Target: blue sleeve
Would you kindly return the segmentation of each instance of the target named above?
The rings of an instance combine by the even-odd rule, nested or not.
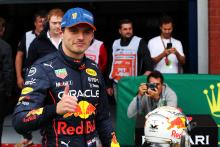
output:
[[[21,95],[15,109],[13,116],[13,125],[16,131],[21,134],[33,131],[34,130],[38,129],[49,121],[54,117],[56,116],[56,104],[48,105],[45,106],[44,104],[50,85],[49,79],[48,78],[42,67],[39,66],[41,65],[37,65],[31,67],[27,75],[26,74],[25,86],[22,90]]]
[[[101,81],[100,92],[99,103],[97,107],[96,125],[100,140],[101,140],[103,146],[108,147],[110,147],[112,137],[112,133],[114,133],[113,125],[111,117],[109,110],[108,97],[107,99],[106,87],[104,83],[103,77],[101,75]]]

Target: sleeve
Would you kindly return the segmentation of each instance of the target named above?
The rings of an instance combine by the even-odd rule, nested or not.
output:
[[[24,35],[20,41],[18,45],[17,51],[20,51],[26,54],[26,35]]]
[[[96,124],[97,130],[101,141],[103,146],[105,147],[109,147],[111,146],[111,142],[113,138],[115,138],[112,120],[111,117],[109,110],[108,100],[103,79],[103,77],[101,77],[102,81],[101,79],[100,94],[100,96],[99,103],[97,107]]]
[[[31,67],[31,66],[35,61],[38,57],[38,46],[39,42],[38,44],[38,38],[37,40],[38,37],[34,39],[30,45],[28,52],[28,56],[27,60],[26,65],[28,68]]]
[[[106,81],[107,88],[112,88],[113,86],[113,79],[110,79],[109,77],[112,69],[113,59],[113,50],[111,47],[111,51],[108,51],[108,63],[110,64],[106,64],[109,66],[107,66]]]
[[[127,114],[128,118],[133,118],[131,117],[137,116],[138,113],[141,112],[141,106],[140,108],[141,104],[140,97],[136,96],[136,98],[135,96],[129,105],[127,110]]]
[[[185,56],[183,51],[183,47],[181,42],[179,41],[177,41],[177,45],[176,49],[177,49],[181,56]]]
[[[177,107],[177,96],[175,92],[171,89],[169,88],[167,91],[166,98],[167,102],[167,106]]]
[[[21,134],[29,132],[36,130],[40,128],[49,121],[56,116],[56,104],[48,105],[44,105],[45,99],[47,95],[50,85],[47,75],[39,65],[37,65],[31,67],[27,75],[26,76],[26,82],[25,86],[22,90],[21,95],[13,113],[13,125],[16,131]]]
[[[2,68],[3,74],[3,78],[5,83],[4,86],[5,84],[6,94],[8,96],[10,96],[13,88],[14,76],[14,69],[12,55],[12,50],[10,46],[8,44],[7,46],[4,50],[2,58],[3,57],[2,61],[3,60]]]
[[[147,71],[152,71],[154,67],[154,63],[151,57],[149,50],[147,46],[147,43],[142,39],[141,39],[138,50],[138,75],[142,75],[143,74]]]
[[[106,72],[107,64],[108,59],[107,50],[104,45],[103,43],[100,48],[99,60],[99,64],[98,62],[99,67],[103,74],[104,73]]]

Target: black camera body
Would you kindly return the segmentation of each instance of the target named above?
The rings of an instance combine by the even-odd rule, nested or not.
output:
[[[156,87],[157,89],[157,84],[155,83],[148,83],[146,84],[149,89],[150,87],[150,89],[155,91]]]

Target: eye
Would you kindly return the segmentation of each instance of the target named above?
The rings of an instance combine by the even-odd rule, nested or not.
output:
[[[74,33],[78,33],[78,29],[70,29],[70,32]]]
[[[88,35],[92,33],[92,30],[85,30],[84,33],[86,35]]]

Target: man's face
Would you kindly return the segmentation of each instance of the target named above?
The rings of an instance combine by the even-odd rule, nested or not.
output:
[[[63,35],[62,46],[66,55],[67,55],[76,59],[81,59],[84,55],[84,53],[90,45],[91,42],[94,37],[94,31],[89,25],[85,24],[79,24],[77,25],[72,27],[68,27],[64,29]]]
[[[49,21],[49,26],[51,35],[52,34],[57,35],[61,34],[61,25],[62,17],[54,16],[52,16]]]
[[[128,23],[129,24],[122,24],[120,29],[119,30],[120,35],[121,33],[121,37],[127,39],[125,38],[129,38],[133,36],[133,29],[132,24]]]
[[[46,20],[46,18],[38,16],[35,21],[34,23],[35,27],[35,30],[39,33],[43,30],[44,24]]]
[[[163,86],[161,82],[161,79],[159,78],[150,77],[149,79],[149,83],[154,83],[158,86],[157,87],[159,94],[161,94]]]
[[[162,37],[163,37],[167,39],[169,39],[171,36],[173,30],[173,26],[172,23],[168,23],[166,24],[162,24],[161,28],[160,26],[161,32]]]

